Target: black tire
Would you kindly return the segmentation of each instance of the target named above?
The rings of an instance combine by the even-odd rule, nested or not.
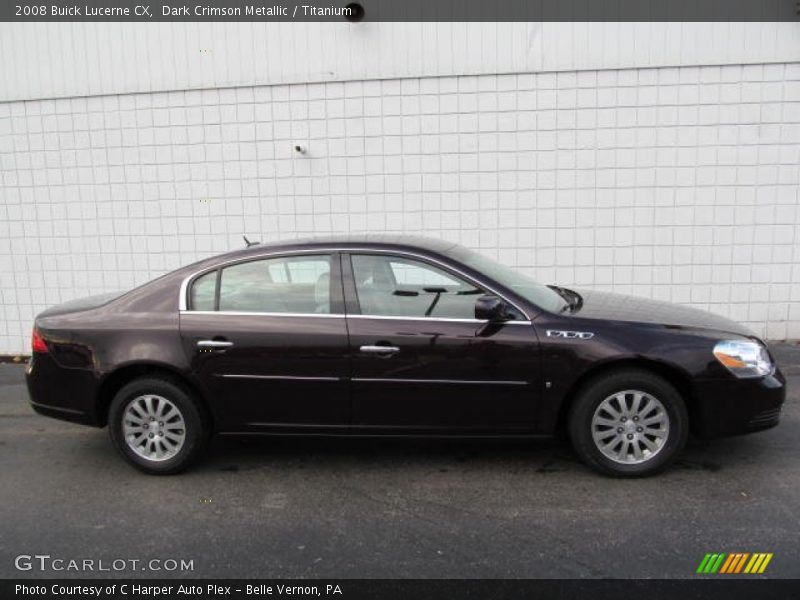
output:
[[[619,369],[599,376],[586,383],[578,392],[570,410],[568,421],[569,434],[575,451],[584,463],[601,473],[622,478],[632,478],[652,475],[666,468],[683,448],[687,440],[689,428],[688,413],[683,399],[678,391],[663,378],[649,371],[636,369]],[[628,464],[613,460],[603,453],[593,439],[592,420],[599,405],[606,399],[616,394],[628,390],[643,391],[661,402],[668,418],[669,429],[666,438],[659,450],[643,462]]]
[[[115,447],[124,458],[137,469],[150,474],[165,475],[178,473],[191,465],[200,455],[205,448],[210,435],[209,421],[204,411],[191,392],[179,383],[166,377],[156,376],[147,376],[131,381],[119,390],[111,402],[108,418],[110,437]],[[153,395],[162,397],[172,403],[180,412],[183,419],[185,436],[182,445],[175,455],[161,460],[151,460],[139,454],[128,444],[123,433],[123,424],[126,409],[131,401],[143,395]]]

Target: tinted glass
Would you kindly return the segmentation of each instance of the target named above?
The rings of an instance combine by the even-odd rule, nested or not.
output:
[[[533,304],[545,310],[552,312],[558,312],[563,309],[565,302],[561,296],[547,286],[540,283],[523,273],[500,263],[486,256],[457,245],[453,250],[446,252],[449,256],[485,275],[486,277],[515,292]]]
[[[196,279],[193,284],[191,290],[191,304],[192,310],[205,311],[214,311],[215,294],[217,271],[215,270]]]
[[[230,266],[222,269],[220,288],[219,311],[248,312],[303,313],[330,313],[330,255],[316,256],[282,257],[251,261]]]
[[[370,255],[353,255],[352,261],[357,293],[362,315],[426,317],[473,319],[476,300],[484,291],[438,268],[419,261],[390,256]]]

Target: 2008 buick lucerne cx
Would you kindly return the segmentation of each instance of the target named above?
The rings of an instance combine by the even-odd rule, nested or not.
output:
[[[212,433],[231,435],[274,434],[340,435],[545,436],[567,431],[579,456],[590,466],[614,476],[640,476],[662,470],[682,448],[690,431],[705,438],[762,430],[778,424],[786,383],[763,342],[734,321],[691,308],[609,293],[543,285],[480,254],[451,243],[420,238],[365,236],[297,241],[249,247],[184,267],[124,294],[78,300],[46,310],[36,318],[27,381],[33,407],[40,414],[110,429],[113,444],[130,463],[149,473],[175,473],[197,458]]]

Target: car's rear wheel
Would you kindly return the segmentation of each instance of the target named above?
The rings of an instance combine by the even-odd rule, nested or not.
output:
[[[119,390],[112,401],[109,411],[109,428],[112,441],[123,457],[140,470],[153,474],[174,474],[186,468],[201,454],[208,436],[208,426],[202,410],[191,393],[177,382],[159,377],[143,377],[129,383]]]
[[[569,416],[569,433],[576,452],[586,464],[603,473],[621,477],[639,477],[653,474],[668,466],[685,444],[688,436],[688,414],[680,393],[662,377],[648,371],[627,369],[609,372],[590,381],[578,392]]]

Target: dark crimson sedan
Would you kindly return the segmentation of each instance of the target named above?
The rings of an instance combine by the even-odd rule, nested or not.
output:
[[[204,260],[161,277],[127,293],[75,301],[46,310],[36,318],[27,380],[33,408],[41,414],[109,429],[115,446],[134,466],[151,473],[175,473],[198,457],[211,435],[301,434],[305,435],[548,436],[567,431],[579,456],[591,467],[616,476],[641,476],[663,469],[682,448],[690,431],[699,436],[714,437],[762,430],[778,424],[786,383],[763,342],[734,321],[688,307],[608,293],[543,285],[491,259],[453,243],[418,238],[365,236],[298,241],[256,246]]]

